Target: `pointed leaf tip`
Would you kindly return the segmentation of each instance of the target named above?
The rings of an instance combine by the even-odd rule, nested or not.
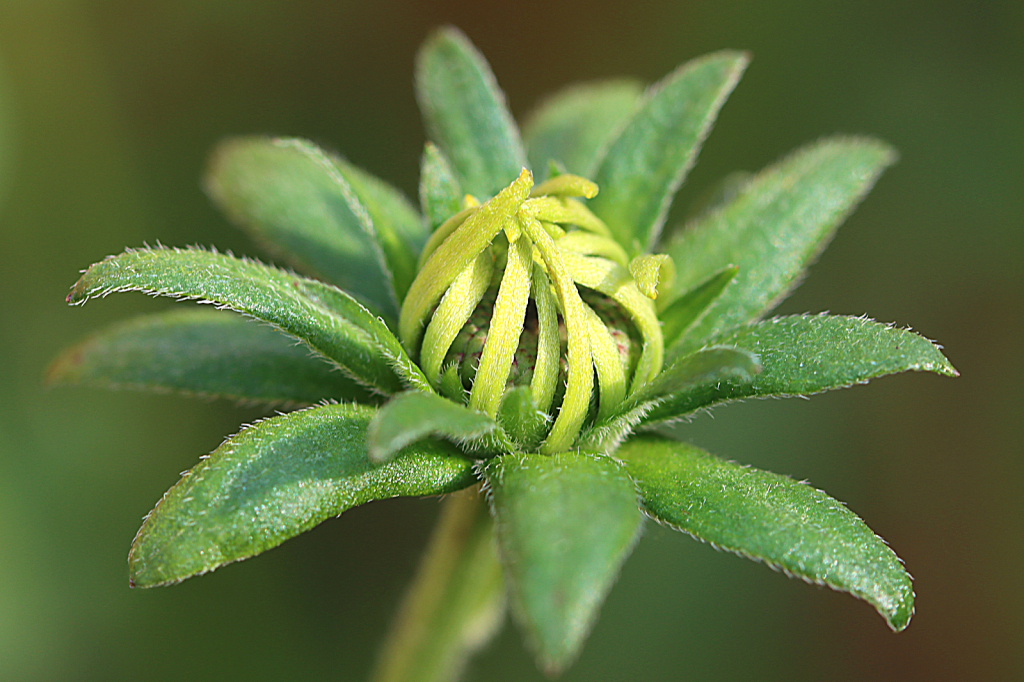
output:
[[[934,343],[910,331],[864,318],[821,314],[775,317],[714,338],[716,344],[755,354],[760,360],[763,370],[749,381],[728,382],[700,387],[696,390],[678,394],[653,409],[645,418],[644,424],[673,419],[698,409],[720,403],[750,397],[775,397],[804,396],[854,385],[887,375],[909,371],[925,371],[947,376],[956,376],[956,371]]]
[[[366,449],[366,428],[376,410],[363,406],[329,404],[266,419],[228,439],[173,486],[147,517],[132,546],[129,557],[130,579],[136,586],[147,587],[173,583],[261,553],[343,511],[369,501],[402,496],[437,495],[457,491],[478,482],[472,462],[446,443],[426,442],[381,465],[368,460]]]
[[[429,230],[433,232],[447,220],[461,210],[464,194],[454,174],[450,162],[441,150],[431,142],[426,142],[422,157],[419,193],[421,208],[427,221]]]
[[[215,304],[264,321],[300,340],[321,355],[336,363],[361,383],[387,394],[396,393],[409,386],[431,390],[418,367],[410,360],[385,324],[345,292],[319,281],[304,278],[257,262],[195,248],[177,249],[160,247],[125,251],[90,266],[73,288],[73,301],[78,303],[114,292],[137,291],[183,299],[196,299]]]
[[[764,563],[809,582],[847,592],[873,605],[895,632],[906,628],[912,615],[914,597],[911,579],[897,555],[865,523],[840,502],[806,484],[776,474],[721,460],[691,445],[656,436],[644,436],[628,441],[618,452],[640,492],[643,508],[655,519],[715,546]]]

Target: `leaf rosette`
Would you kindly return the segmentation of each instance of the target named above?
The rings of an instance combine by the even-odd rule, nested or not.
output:
[[[260,553],[360,503],[399,496],[451,495],[423,565],[382,652],[377,680],[450,679],[500,622],[507,601],[542,669],[557,674],[577,656],[608,590],[641,532],[645,516],[714,545],[866,600],[898,631],[913,614],[912,582],[897,555],[850,510],[821,491],[779,475],[737,465],[651,430],[714,405],[743,398],[809,395],[908,370],[957,374],[935,344],[911,332],[861,317],[810,315],[767,318],[896,155],[887,145],[869,138],[834,137],[808,145],[757,174],[731,181],[727,192],[683,226],[662,236],[669,206],[748,59],[744,53],[719,52],[683,65],[651,88],[620,80],[570,88],[544,102],[519,132],[487,63],[460,32],[449,28],[432,35],[418,56],[415,85],[430,139],[423,153],[418,209],[389,184],[302,139],[239,138],[222,143],[214,153],[205,187],[227,215],[293,271],[205,249],[132,249],[89,267],[67,298],[71,304],[124,290],[212,303],[221,310],[154,315],[110,328],[66,351],[49,369],[50,381],[159,390],[302,408],[246,426],[183,476],[148,516],[130,552],[131,581],[139,587],[174,583]]]

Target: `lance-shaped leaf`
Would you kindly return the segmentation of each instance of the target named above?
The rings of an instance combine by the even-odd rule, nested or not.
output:
[[[328,399],[339,399],[372,402],[377,399],[365,389],[343,375],[337,368],[302,344],[276,330],[230,313],[199,309],[142,316],[113,326],[64,351],[49,368],[46,380],[54,382],[159,391],[276,404],[312,404]]]
[[[419,52],[416,68],[416,91],[429,136],[451,161],[463,189],[482,201],[496,194],[518,176],[527,163],[525,153],[517,126],[507,108],[505,98],[484,58],[461,32],[448,26],[436,32],[427,40]]]
[[[447,158],[433,143],[426,142],[421,160],[419,192],[420,203],[429,229],[432,232],[462,209],[463,192]]]
[[[873,185],[882,171],[896,159],[892,149],[879,141],[863,138],[832,138],[807,146],[758,174],[730,204],[710,212],[675,235],[664,248],[677,266],[676,291],[683,292],[731,263],[739,268],[738,276],[676,351],[686,352],[700,346],[709,337],[759,317],[776,305],[798,282],[807,266],[823,249],[840,223]]]
[[[954,377],[958,373],[932,342],[912,332],[858,317],[822,315],[800,315],[774,318],[740,329],[716,339],[716,343],[756,354],[763,368],[751,381],[731,380],[697,386],[688,391],[676,393],[656,407],[644,418],[643,423],[651,423],[675,418],[716,403],[749,397],[778,397],[806,395],[866,382],[873,378],[906,371],[928,371]]]
[[[617,80],[571,86],[543,101],[524,123],[523,133],[532,166],[541,179],[551,159],[561,163],[569,173],[592,177],[597,162],[613,136],[620,129],[634,109],[643,91],[642,83],[630,80]]]
[[[596,617],[598,609],[638,537],[642,524],[634,486],[620,464],[611,459],[576,453],[563,453],[551,456],[532,454],[503,456],[490,460],[482,469],[490,493],[500,551],[510,589],[514,611],[540,664],[549,673],[557,673],[575,658]]]
[[[233,221],[249,231],[270,250],[298,268],[341,287],[391,319],[396,319],[399,303],[413,277],[417,254],[427,234],[416,211],[397,190],[342,160],[328,155],[310,141],[254,137],[232,139],[221,144],[213,155],[206,180],[207,191]]]
[[[872,604],[896,632],[905,629],[913,613],[913,593],[911,579],[896,554],[866,524],[840,502],[806,484],[772,473],[724,461],[693,446],[659,437],[646,436],[630,440],[618,452],[638,488],[644,510],[655,519],[712,545],[763,562],[792,576],[850,593]]]
[[[120,291],[140,291],[152,294],[207,301],[269,323],[302,341],[318,353],[332,361],[361,383],[384,393],[398,393],[406,384],[431,391],[421,371],[412,363],[386,325],[344,292],[321,282],[300,277],[256,262],[196,249],[171,249],[162,248],[131,250],[92,265],[75,285],[67,300],[74,304],[83,303],[90,298]]]
[[[628,121],[620,134],[610,145],[593,178],[602,190],[590,204],[591,210],[606,222],[613,234],[633,257],[649,250],[657,240],[673,197],[689,170],[722,105],[738,81],[749,59],[744,53],[723,51],[690,62],[680,67],[656,85]]]
[[[370,425],[368,435],[369,456],[373,461],[383,461],[389,459],[406,446],[432,435],[444,437],[470,449],[479,449],[490,454],[511,449],[511,444],[492,417],[436,395],[419,391],[410,391],[394,398],[381,409]]]
[[[330,404],[271,418],[247,428],[224,443],[173,486],[146,519],[135,540],[128,559],[132,584],[145,587],[172,583],[260,553],[348,509],[369,501],[400,496],[439,495],[464,488],[477,481],[470,460],[445,443],[427,442],[416,445],[385,464],[374,464],[366,454],[366,429],[375,409],[363,406]]]

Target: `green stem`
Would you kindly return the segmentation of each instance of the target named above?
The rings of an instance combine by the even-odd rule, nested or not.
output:
[[[397,613],[371,676],[372,682],[451,682],[459,677],[470,655],[497,633],[505,611],[505,597],[502,572],[495,545],[492,520],[479,486],[446,497],[442,512],[417,573]]]

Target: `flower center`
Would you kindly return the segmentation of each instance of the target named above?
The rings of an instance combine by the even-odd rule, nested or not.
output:
[[[417,275],[403,304],[398,333],[407,351],[418,360],[429,381],[439,392],[499,419],[499,411],[509,390],[526,385],[532,412],[555,416],[539,451],[552,454],[570,449],[586,420],[599,421],[660,372],[665,348],[653,302],[661,276],[672,273],[667,256],[641,256],[630,261],[621,246],[611,238],[608,228],[579,200],[597,195],[597,185],[576,175],[560,175],[534,187],[532,175],[525,168],[520,177],[485,204],[467,196],[464,209],[439,227],[424,248]]]

